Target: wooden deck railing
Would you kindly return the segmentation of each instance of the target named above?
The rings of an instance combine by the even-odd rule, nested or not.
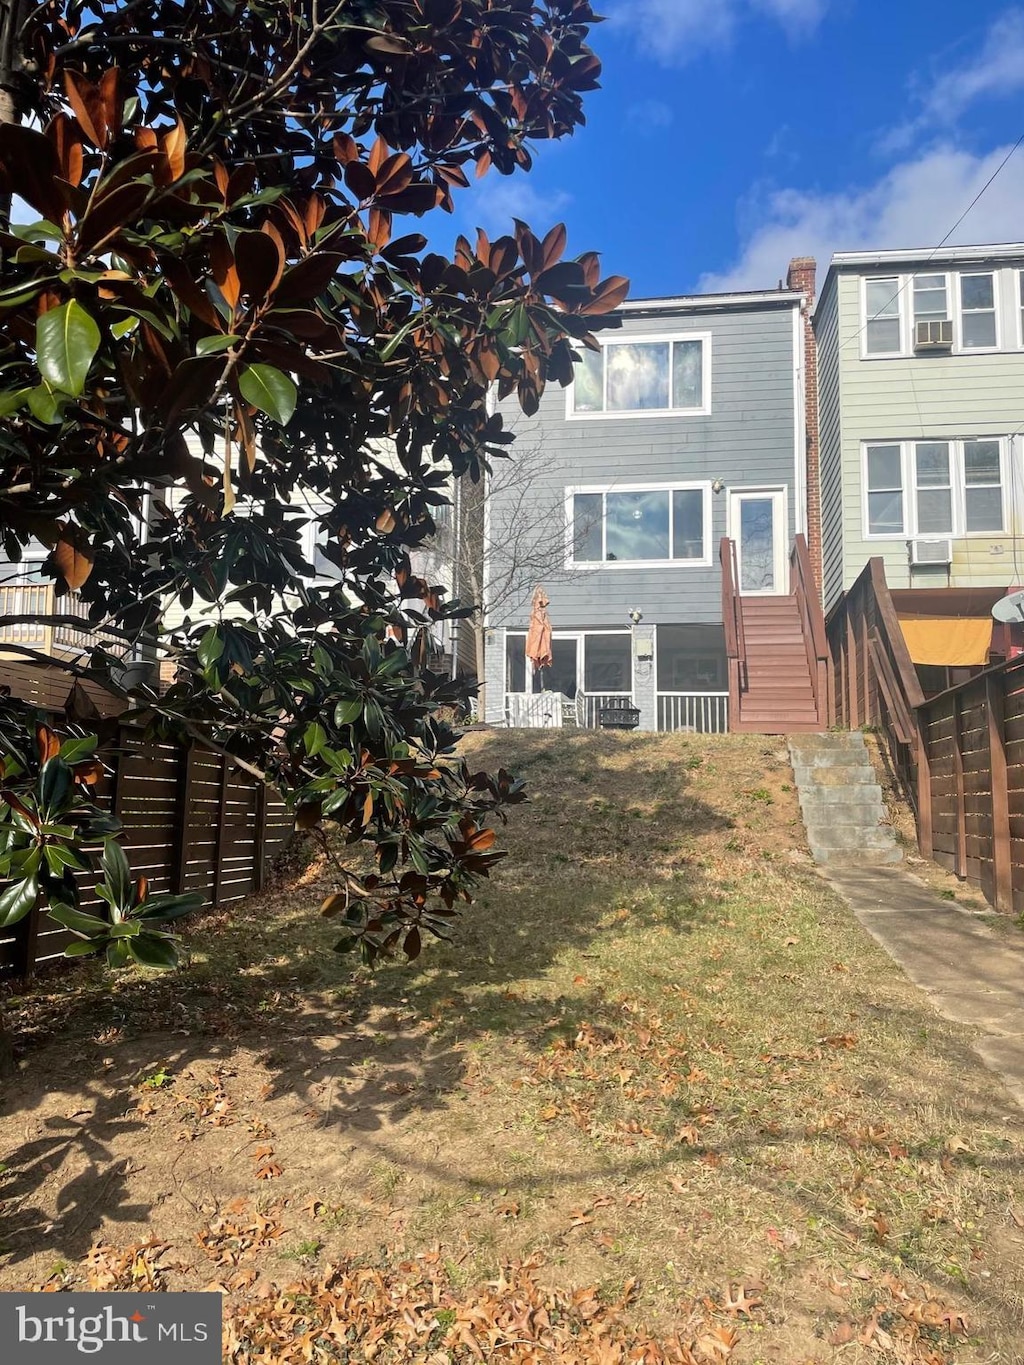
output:
[[[832,724],[834,719],[834,702],[831,694],[828,644],[820,598],[814,581],[807,541],[803,534],[797,534],[790,558],[790,589],[797,602],[814,699],[818,715],[825,724]]]
[[[720,541],[720,555],[722,590],[722,616],[724,625],[729,687],[729,716],[738,717],[740,709],[740,695],[747,687],[747,673],[746,646],[744,634],[735,542],[726,536]]]

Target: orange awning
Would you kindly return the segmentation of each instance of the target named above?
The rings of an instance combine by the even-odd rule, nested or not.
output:
[[[913,664],[920,665],[955,667],[986,666],[992,641],[993,619],[989,617],[929,617],[900,615],[900,624]]]

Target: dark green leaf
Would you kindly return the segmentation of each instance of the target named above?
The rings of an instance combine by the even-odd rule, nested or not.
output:
[[[124,913],[130,907],[132,899],[131,871],[123,850],[115,839],[106,839],[101,861],[106,886],[110,891],[112,903]]]
[[[297,399],[296,386],[286,374],[272,366],[264,364],[255,364],[244,369],[239,378],[239,389],[243,397],[282,426],[287,425],[295,410]]]
[[[174,942],[170,939],[151,934],[142,933],[128,942],[128,949],[132,957],[141,965],[162,970],[172,969],[178,965],[178,953]]]
[[[100,344],[100,331],[94,320],[75,299],[40,316],[36,325],[36,346],[38,367],[45,381],[53,388],[74,396],[82,393],[90,366]]]
[[[0,896],[0,929],[9,927],[29,914],[37,902],[39,891],[38,877],[35,873],[9,886]]]

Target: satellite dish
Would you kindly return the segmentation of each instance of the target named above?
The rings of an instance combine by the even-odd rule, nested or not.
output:
[[[996,602],[992,609],[992,615],[999,622],[1011,624],[1024,624],[1024,591],[1018,591],[1007,596]]]

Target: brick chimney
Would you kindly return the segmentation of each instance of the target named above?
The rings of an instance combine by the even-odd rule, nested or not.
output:
[[[820,594],[822,586],[822,560],[817,366],[816,344],[811,319],[815,302],[816,278],[816,260],[810,256],[791,259],[787,274],[787,288],[806,296],[801,310],[804,336],[807,531],[809,551],[814,578]]]

